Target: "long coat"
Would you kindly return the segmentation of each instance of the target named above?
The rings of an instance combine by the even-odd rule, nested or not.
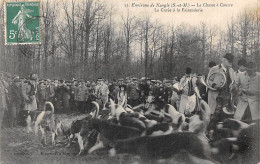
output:
[[[88,86],[87,88],[84,84],[84,86],[80,85],[79,88],[78,86],[76,90],[75,88],[75,100],[78,101],[86,101],[88,97],[89,91]]]
[[[105,84],[99,86],[97,91],[97,95],[101,100],[103,105],[106,104],[107,100],[108,101],[109,90],[107,85]]]
[[[12,107],[16,107],[16,108],[18,111],[23,108],[24,102],[24,101],[21,88],[17,86],[14,84],[10,86],[9,94],[10,98],[10,102],[12,102],[11,105]]]
[[[37,109],[37,105],[36,96],[35,98],[36,93],[35,93],[31,95],[30,94],[32,88],[30,84],[28,83],[24,83],[21,88],[22,88],[22,92],[23,98],[25,102],[24,109],[25,110],[33,111]],[[29,103],[30,98],[31,100]],[[35,88],[37,88],[36,85]]]
[[[255,76],[251,77],[246,73],[248,72],[239,72],[237,76],[236,86],[237,90],[240,90],[238,97],[238,102],[236,111],[234,117],[236,119],[241,120],[244,114],[247,107],[249,106],[250,112],[251,112],[252,120],[256,120],[260,119],[259,110],[260,88],[260,73],[256,72]]]

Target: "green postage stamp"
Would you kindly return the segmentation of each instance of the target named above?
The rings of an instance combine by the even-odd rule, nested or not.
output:
[[[6,0],[5,5],[5,43],[6,45],[19,44],[40,44],[41,42],[40,20],[40,1],[29,1],[7,2]]]

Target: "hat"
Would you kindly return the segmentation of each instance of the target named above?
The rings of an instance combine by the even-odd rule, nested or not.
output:
[[[227,53],[222,57],[225,58],[231,63],[233,63],[234,57],[232,53]]]
[[[171,81],[169,80],[164,80],[164,83],[171,83]]]
[[[158,81],[156,82],[161,84],[163,82],[159,80],[156,80]]]
[[[186,74],[191,74],[192,70],[190,67],[186,67],[185,72],[186,70]]]
[[[22,82],[22,80],[16,77],[16,79],[15,77],[13,81],[15,82],[13,83]]]
[[[103,79],[101,78],[96,79],[99,81],[103,81]]]
[[[211,68],[217,65],[216,64],[214,61],[210,61],[212,62],[209,62],[208,67]]]
[[[126,85],[119,85],[119,89],[120,88],[124,87],[122,88],[126,89]]]
[[[257,68],[256,63],[252,61],[248,62],[246,66],[248,70],[256,70]]]
[[[29,77],[30,80],[37,80],[37,75],[32,73]]]
[[[44,84],[44,81],[40,81],[39,84],[43,84],[42,83]]]
[[[12,77],[16,78],[19,78],[19,75],[15,75]]]
[[[146,80],[146,79],[147,78],[143,77],[139,80],[143,81]]]

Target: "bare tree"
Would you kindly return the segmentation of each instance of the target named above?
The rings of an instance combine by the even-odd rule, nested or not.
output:
[[[127,63],[125,68],[126,74],[130,73],[127,71],[130,69],[127,67],[131,65],[130,46],[133,40],[136,35],[135,33],[134,35],[137,26],[136,22],[136,18],[135,16],[131,16],[131,14],[128,7],[127,11],[126,16],[121,16],[123,23],[124,30],[123,30],[125,38],[126,50],[125,63]]]
[[[239,43],[242,47],[241,52],[244,57],[246,57],[248,53],[247,50],[248,52],[248,44],[250,43],[248,43],[250,31],[250,21],[251,21],[247,12],[245,10],[245,12],[241,14],[238,18],[238,21],[239,25],[238,23],[239,28],[238,26],[239,37],[238,41]]]

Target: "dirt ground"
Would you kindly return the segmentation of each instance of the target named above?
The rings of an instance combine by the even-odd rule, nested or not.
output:
[[[54,148],[51,147],[51,136],[50,132],[47,132],[47,147],[43,147],[40,142],[41,134],[40,132],[38,136],[33,135],[35,133],[27,133],[24,127],[11,128],[13,129],[8,128],[2,129],[1,134],[1,154],[0,158],[1,160],[1,164],[36,164],[51,164],[49,163],[58,164],[77,163],[104,164],[108,164],[131,163],[130,157],[125,157],[119,156],[111,158],[112,157],[108,157],[106,150],[100,151],[93,155],[89,155],[75,156],[79,151],[79,147],[75,144],[71,148],[66,148],[65,142],[63,136],[57,136],[57,146]],[[63,122],[64,126],[69,126],[72,121],[79,118],[82,118],[82,116],[68,115],[57,115],[58,118]]]

